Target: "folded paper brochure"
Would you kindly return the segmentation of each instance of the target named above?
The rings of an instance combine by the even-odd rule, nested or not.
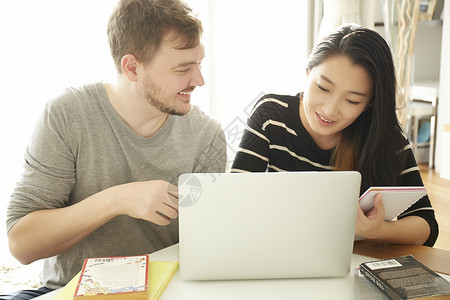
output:
[[[176,261],[149,261],[149,299],[154,300],[158,299],[161,295],[177,269],[179,263]],[[79,273],[54,297],[54,300],[72,300],[79,280],[80,273]]]

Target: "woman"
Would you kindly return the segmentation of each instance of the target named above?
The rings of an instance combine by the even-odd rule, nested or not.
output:
[[[362,174],[361,193],[371,186],[424,186],[410,146],[397,119],[395,108],[396,85],[393,62],[389,47],[383,38],[374,31],[355,25],[345,25],[324,38],[312,51],[307,61],[307,78],[304,92],[294,96],[266,95],[257,102],[248,121],[248,128],[244,134],[231,171],[236,172],[291,171],[335,171],[356,170]],[[414,243],[433,246],[438,236],[438,227],[429,198],[425,196],[398,217],[397,221],[387,222],[383,220],[384,210],[381,195],[376,195],[374,208],[365,215],[359,207],[355,234],[362,237],[381,239],[396,243]]]

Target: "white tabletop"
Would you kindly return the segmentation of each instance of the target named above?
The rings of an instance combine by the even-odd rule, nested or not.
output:
[[[364,278],[359,278],[355,272],[360,263],[373,260],[373,258],[352,254],[351,272],[346,277],[338,278],[302,279],[253,280],[219,281],[200,281],[194,282],[182,281],[179,277],[179,271],[176,272],[161,296],[159,300],[176,299],[181,299],[185,300],[194,299],[196,300],[201,299],[256,299],[260,300],[265,299],[332,299],[336,300],[363,299],[388,299]],[[178,261],[178,244],[177,244],[156,252],[150,255],[150,259],[156,261]],[[59,291],[57,290],[34,299],[43,300],[51,300]],[[445,279],[450,280],[450,276],[442,275]]]
[[[179,277],[179,272],[175,273],[171,281],[162,295],[160,300],[173,299],[270,299],[355,299],[354,276],[354,269],[362,262],[374,259],[357,255],[353,255],[351,271],[348,276],[341,278],[311,279],[288,279],[266,280],[206,281],[198,281],[194,282],[182,281]],[[178,257],[178,244],[152,254],[150,259],[157,260],[171,260]]]

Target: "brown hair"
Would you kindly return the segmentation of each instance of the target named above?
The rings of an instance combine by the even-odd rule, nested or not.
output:
[[[175,33],[173,40],[181,36],[183,43],[178,49],[186,49],[195,47],[199,44],[201,35],[203,31],[201,21],[193,14],[192,9],[180,0],[121,0],[114,10],[108,21],[107,30],[108,39],[113,60],[119,73],[121,73],[121,61],[123,56],[127,54],[133,54],[138,61],[145,64],[151,62],[153,58],[159,49],[163,38],[169,33]]]

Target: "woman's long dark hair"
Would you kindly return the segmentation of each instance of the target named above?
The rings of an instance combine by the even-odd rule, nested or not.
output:
[[[310,70],[332,56],[341,55],[347,57],[354,63],[363,67],[371,77],[373,82],[373,96],[366,110],[349,126],[343,130],[341,141],[334,151],[331,163],[336,170],[358,170],[362,175],[361,191],[363,191],[370,186],[385,186],[398,184],[402,166],[399,154],[403,147],[405,139],[402,128],[396,114],[396,85],[395,72],[391,52],[387,43],[379,34],[372,30],[352,24],[342,26],[336,31],[323,38],[311,52],[307,61],[307,69]]]

